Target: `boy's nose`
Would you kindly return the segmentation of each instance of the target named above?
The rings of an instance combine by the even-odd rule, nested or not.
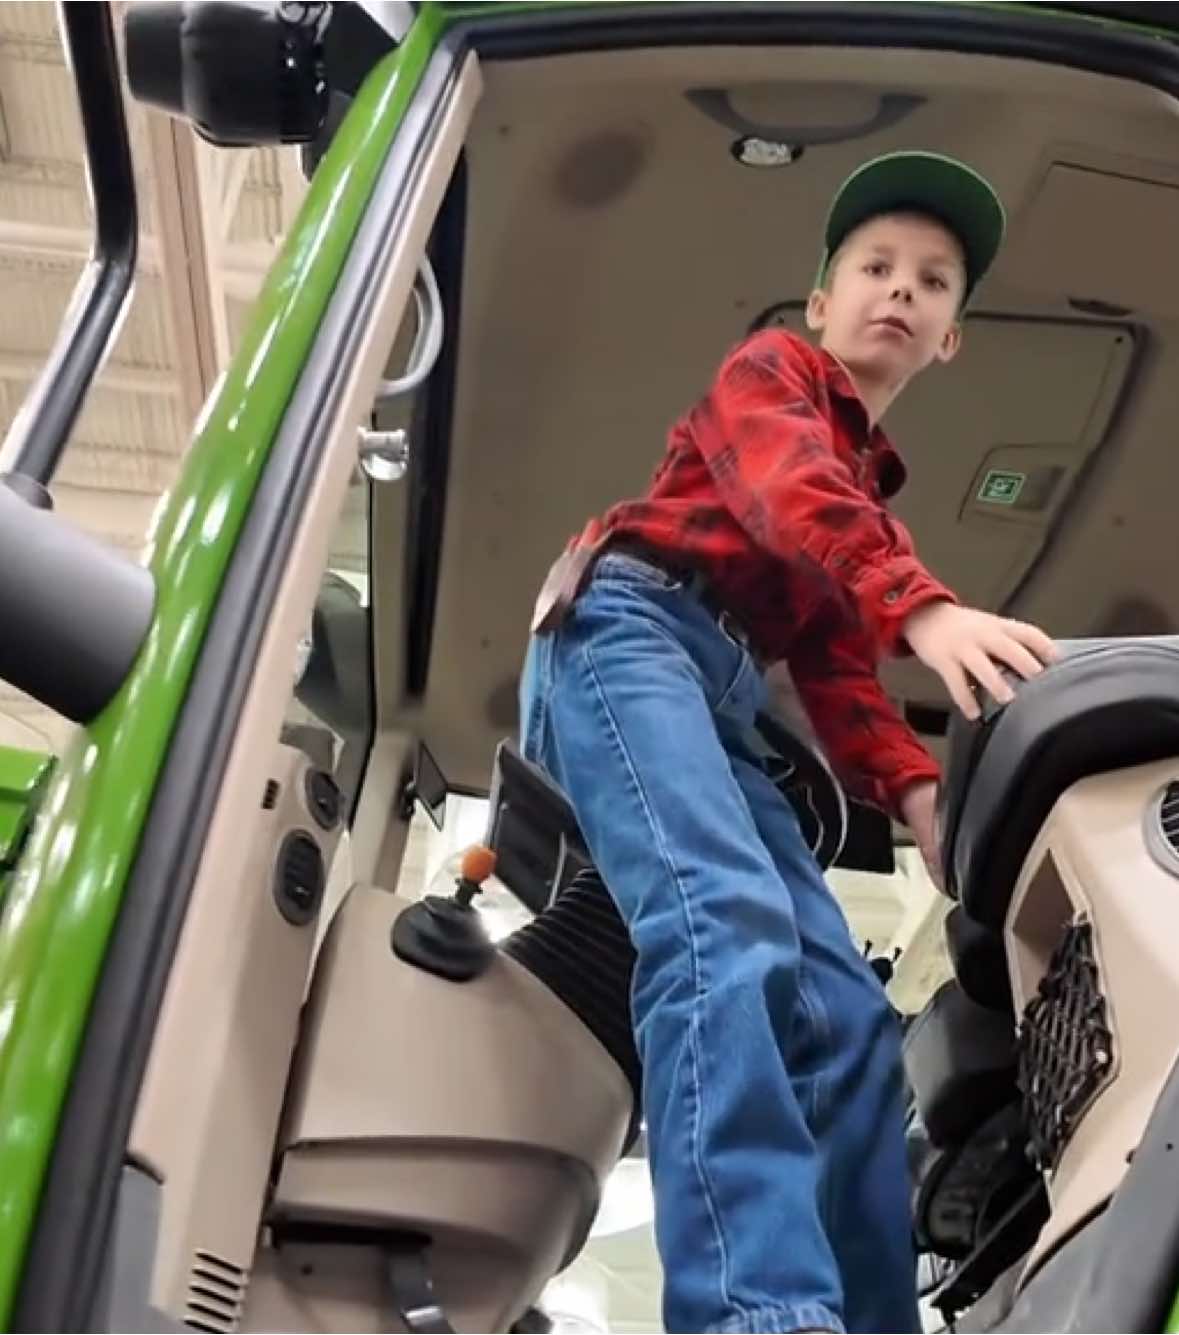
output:
[[[892,299],[902,301],[906,303],[911,303],[913,299],[911,286],[904,284],[894,288],[892,295]]]

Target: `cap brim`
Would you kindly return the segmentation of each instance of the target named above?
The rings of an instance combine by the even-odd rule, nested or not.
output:
[[[951,158],[932,153],[904,152],[879,158],[862,166],[843,184],[831,208],[825,232],[824,272],[828,259],[856,227],[880,214],[910,210],[937,218],[961,241],[965,257],[967,298],[990,267],[1002,243],[1006,222],[1004,209],[994,188],[977,171]]]

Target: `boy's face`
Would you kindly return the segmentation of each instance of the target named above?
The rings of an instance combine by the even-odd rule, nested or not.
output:
[[[965,289],[965,271],[962,250],[956,238],[936,221],[915,215],[889,214],[872,219],[851,233],[836,256],[825,288],[811,294],[806,317],[810,328],[821,333],[821,343],[854,373],[877,382],[899,385],[934,361],[948,361],[956,353],[960,339],[959,312]]]

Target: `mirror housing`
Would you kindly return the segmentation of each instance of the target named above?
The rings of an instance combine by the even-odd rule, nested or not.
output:
[[[327,115],[329,95],[323,39],[331,8],[330,4],[182,3],[129,3],[125,18],[125,53],[128,81],[133,97],[172,116],[188,120],[200,136],[216,146],[233,148],[308,143],[318,135]]]

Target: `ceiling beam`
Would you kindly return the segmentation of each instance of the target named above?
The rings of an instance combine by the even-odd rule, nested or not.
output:
[[[224,289],[220,277],[220,193],[209,158],[199,151],[197,137],[188,125],[157,113],[146,114],[151,183],[154,192],[159,264],[183,403],[190,421],[196,418],[229,359],[229,338]]]
[[[219,192],[220,201],[219,212],[219,235],[223,243],[228,243],[231,228],[248,174],[254,150],[246,149],[224,149],[220,151]]]
[[[301,162],[301,150],[295,146],[275,150],[278,160],[280,188],[280,200],[282,232],[285,236],[291,231],[307,192],[309,183],[303,173]]]
[[[90,255],[93,237],[89,230],[0,218],[0,253],[24,259],[68,260],[79,265]],[[221,259],[221,276],[227,294],[245,300],[252,299],[258,291],[277,250],[248,245],[236,245],[223,248]],[[162,249],[156,237],[141,233],[138,245],[138,267],[142,272],[155,276],[162,274]]]
[[[178,386],[154,369],[108,361],[103,366],[95,383],[97,387],[138,396],[155,397],[176,397],[179,392]],[[0,349],[0,380],[25,384],[34,380],[43,370],[45,358]]]
[[[24,257],[34,258],[40,256],[51,259],[84,259],[90,254],[94,239],[91,230],[37,222],[31,222],[8,218],[0,218],[0,249]],[[141,266],[149,270],[159,271],[159,249],[154,237],[141,235],[138,244],[138,259]]]

